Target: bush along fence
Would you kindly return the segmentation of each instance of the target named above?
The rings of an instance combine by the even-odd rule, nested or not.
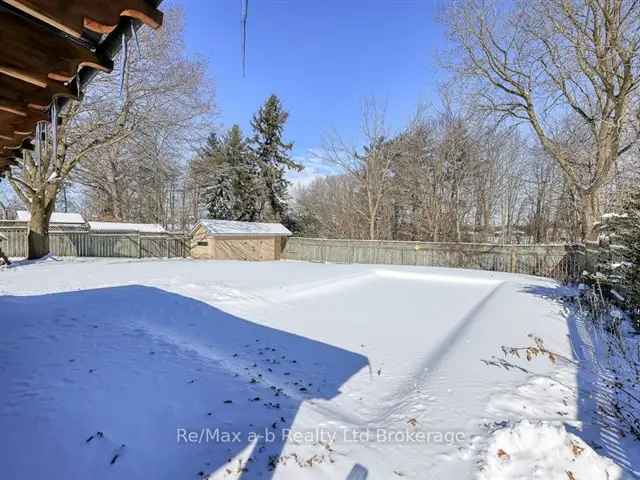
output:
[[[61,231],[50,231],[50,252],[56,256],[100,257],[148,258],[153,257],[183,258],[190,256],[190,239],[189,235],[163,234],[111,233],[98,233],[86,231]],[[26,229],[19,227],[3,227],[0,231],[8,239],[1,244],[3,251],[9,257],[27,257],[27,240]]]
[[[549,277],[562,281],[578,280],[585,269],[589,269],[592,262],[589,249],[581,245],[502,245],[471,243],[443,243],[392,241],[339,240],[293,237],[288,240],[283,255],[285,259],[318,262],[431,266],[476,269],[525,274]]]

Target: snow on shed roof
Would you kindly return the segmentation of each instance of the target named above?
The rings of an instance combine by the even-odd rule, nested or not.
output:
[[[51,216],[50,223],[55,224],[86,224],[85,220],[80,213],[73,213],[53,212]],[[18,221],[29,222],[31,218],[31,213],[27,211],[21,210],[16,211],[16,220]]]
[[[220,220],[200,220],[199,225],[202,225],[209,235],[239,235],[248,236],[255,235],[288,236],[292,234],[288,229],[281,224],[277,223],[266,223]]]
[[[130,232],[153,233],[166,233],[166,230],[161,225],[157,224],[131,223],[109,222],[89,221],[90,230],[102,232]]]

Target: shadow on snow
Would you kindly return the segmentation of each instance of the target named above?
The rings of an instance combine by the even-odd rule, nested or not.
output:
[[[60,478],[196,478],[225,468],[240,473],[243,479],[272,477],[274,469],[269,463],[280,456],[286,442],[282,432],[291,428],[302,402],[315,399],[329,400],[339,394],[342,384],[368,364],[367,357],[317,341],[238,318],[206,303],[155,288],[135,285],[34,296],[0,296],[0,390],[6,393],[0,403],[0,462],[7,478],[39,477],[53,473]],[[321,443],[307,447],[320,457],[329,453]],[[262,438],[250,438],[251,432],[259,434]],[[227,438],[232,431],[240,436]]]
[[[567,322],[570,343],[573,354],[577,362],[576,382],[577,412],[577,419],[583,426],[579,429],[569,425],[565,425],[568,431],[578,436],[595,450],[599,454],[608,457],[628,472],[632,472],[636,476],[640,476],[640,449],[637,441],[628,436],[621,435],[623,428],[615,417],[606,413],[611,410],[614,403],[613,392],[610,385],[614,380],[612,372],[599,363],[599,359],[604,359],[607,347],[603,342],[596,329],[586,323],[586,316],[579,313],[573,300],[575,289],[561,285],[554,287],[532,286],[525,288],[525,292],[554,301],[563,307],[563,313]]]

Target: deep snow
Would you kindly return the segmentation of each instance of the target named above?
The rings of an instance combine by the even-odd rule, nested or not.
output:
[[[444,478],[547,479],[624,478],[637,464],[628,439],[616,439],[615,432],[590,428],[589,389],[575,363],[538,358],[507,370],[498,354],[501,346],[528,345],[530,333],[544,339],[546,348],[575,360],[585,341],[553,296],[563,292],[554,282],[533,277],[435,268],[312,264],[293,262],[218,262],[179,260],[132,261],[112,259],[49,261],[0,270],[0,413],[2,478],[201,478]]]

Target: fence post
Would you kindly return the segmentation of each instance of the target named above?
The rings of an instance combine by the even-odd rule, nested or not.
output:
[[[510,268],[510,272],[513,273],[517,273],[517,257],[515,248],[511,247],[511,253]]]
[[[137,232],[137,242],[138,258],[142,258],[142,249],[141,240],[141,236],[140,232]]]

